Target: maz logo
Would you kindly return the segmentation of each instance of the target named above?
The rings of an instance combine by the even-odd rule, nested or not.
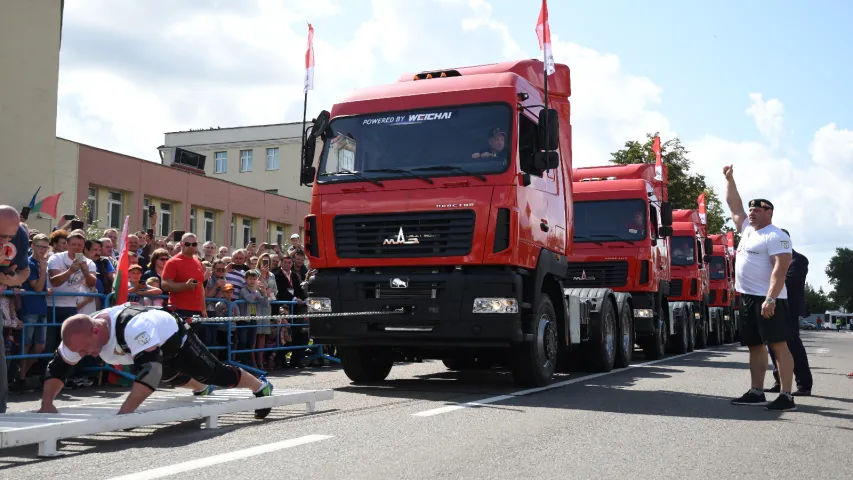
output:
[[[383,241],[383,245],[402,245],[400,244],[413,245],[420,243],[418,238],[413,236],[406,237],[401,226],[396,238],[388,238]]]
[[[597,278],[594,276],[587,276],[585,270],[582,270],[581,276],[579,276],[573,277],[573,280],[580,281],[594,280]]]

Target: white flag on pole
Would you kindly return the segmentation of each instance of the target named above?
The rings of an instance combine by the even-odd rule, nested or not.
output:
[[[551,48],[551,42],[550,29],[548,19],[547,1],[543,0],[536,29],[540,49],[544,51],[545,63],[545,70],[547,75],[552,75],[555,71],[555,64]]]
[[[313,40],[314,32],[313,27],[309,22],[308,27],[309,31],[308,36],[308,45],[305,58],[306,68],[304,82],[304,91],[306,94],[308,90],[313,90],[314,82],[314,59]]]

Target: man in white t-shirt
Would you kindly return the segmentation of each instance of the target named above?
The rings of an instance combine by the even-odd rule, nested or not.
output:
[[[192,388],[196,395],[208,395],[212,390],[211,385],[226,388],[250,388],[257,397],[271,396],[273,387],[267,380],[260,380],[241,368],[221,363],[201,342],[181,317],[162,309],[127,303],[95,312],[92,316],[81,314],[70,317],[61,328],[62,340],[46,370],[40,413],[57,413],[53,402],[65,383],[65,377],[84,356],[100,357],[108,364],[135,365],[138,372],[130,392],[120,409],[119,414],[131,413],[162,383],[170,386]],[[255,418],[262,419],[270,413],[269,408],[255,410]]]
[[[67,251],[53,254],[48,260],[48,277],[54,294],[61,293],[66,295],[55,295],[47,300],[48,313],[52,316],[52,323],[62,324],[67,318],[78,313],[77,304],[86,298],[66,294],[90,293],[97,283],[97,268],[93,261],[85,257],[83,253],[86,239],[81,233],[73,232],[67,238]],[[48,331],[47,345],[49,349],[58,344],[57,329],[51,327]],[[56,309],[52,308],[55,302]]]
[[[740,317],[740,327],[741,345],[749,347],[750,357],[751,389],[742,396],[731,401],[736,405],[764,405],[768,411],[789,411],[797,409],[791,393],[793,376],[793,359],[787,345],[791,335],[788,323],[787,291],[785,285],[786,275],[792,259],[792,245],[790,237],[772,223],[774,207],[770,201],[763,199],[750,200],[748,215],[745,211],[733,177],[733,170],[730,165],[722,169],[727,181],[726,198],[734,223],[742,235],[737,250],[735,269],[736,273],[735,290],[741,294]],[[773,402],[767,403],[764,391],[764,383],[768,362],[768,355],[765,343],[773,352],[777,361],[781,386],[779,395]]]

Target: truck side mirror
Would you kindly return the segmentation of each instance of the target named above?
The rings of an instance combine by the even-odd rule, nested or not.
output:
[[[673,234],[673,228],[670,226],[662,226],[658,228],[658,236],[661,238],[671,237]]]
[[[547,151],[545,152],[536,152],[533,156],[533,170],[538,171],[545,171],[559,167],[559,154],[555,151]]]
[[[673,211],[672,206],[670,202],[663,202],[661,205],[661,215],[663,226],[667,227],[671,227],[673,222]]]
[[[705,238],[704,241],[704,250],[706,254],[705,256],[708,260],[705,260],[705,264],[710,262],[711,253],[713,252],[713,243],[711,239],[709,238]]]
[[[542,109],[539,114],[538,120],[539,134],[539,150],[549,151],[556,151],[559,147],[559,121],[558,112],[554,109]],[[556,168],[556,164],[555,166],[550,168]]]
[[[305,134],[304,143],[302,153],[300,173],[300,185],[309,187],[314,180],[316,173],[316,168],[313,166],[316,148],[317,138],[321,136],[325,132],[329,125],[330,117],[330,113],[324,110],[312,121],[312,125],[310,133]]]
[[[709,264],[711,260],[712,256],[708,254],[707,254],[703,256],[703,261],[705,264]]]

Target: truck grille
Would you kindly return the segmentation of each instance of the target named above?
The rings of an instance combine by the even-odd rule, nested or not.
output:
[[[682,295],[683,285],[683,279],[673,279],[670,283],[670,296],[675,297],[679,297]]]
[[[339,258],[368,258],[393,257],[402,258],[448,256],[461,256],[469,254],[471,250],[475,223],[475,213],[471,210],[413,212],[389,214],[357,215],[343,215],[334,218],[334,235],[336,251]]]
[[[612,287],[625,286],[627,282],[628,262],[592,262],[590,263],[569,263],[567,279],[563,282],[565,287],[589,287],[593,286],[608,287]]]
[[[416,299],[420,300],[427,299],[438,299],[443,289],[443,282],[425,281],[413,281],[408,283],[407,288],[393,288],[389,282],[365,282],[363,285],[364,297],[369,299],[373,298],[380,299]]]

